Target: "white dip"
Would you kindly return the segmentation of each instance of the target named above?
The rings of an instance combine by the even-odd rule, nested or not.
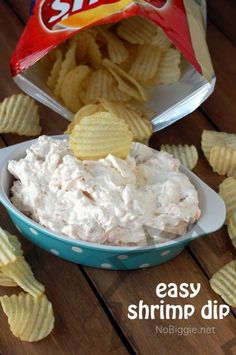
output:
[[[130,155],[125,161],[110,155],[98,161],[79,161],[69,149],[68,140],[58,140],[42,135],[26,152],[26,157],[18,161],[9,161],[8,168],[16,179],[11,190],[12,194],[11,201],[18,209],[42,225],[57,233],[63,234],[71,238],[100,243],[123,244],[142,244],[147,242],[147,230],[155,228],[161,231],[166,231],[178,234],[183,234],[190,223],[194,223],[200,216],[200,211],[198,205],[198,194],[186,175],[179,172],[179,161],[164,152],[159,152],[139,143],[133,143]]]

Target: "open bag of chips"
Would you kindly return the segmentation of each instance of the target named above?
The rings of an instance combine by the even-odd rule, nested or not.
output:
[[[114,110],[126,110],[141,111],[145,118],[152,122],[154,131],[160,130],[196,109],[214,90],[215,78],[205,38],[205,2],[192,0],[156,0],[144,1],[124,0],[68,1],[36,0],[33,11],[11,59],[11,72],[16,83],[27,93],[59,113],[70,121],[77,112],[85,106],[97,104],[103,99],[111,103]]]

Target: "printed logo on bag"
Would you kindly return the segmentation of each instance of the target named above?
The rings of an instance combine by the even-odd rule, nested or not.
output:
[[[45,0],[41,8],[41,17],[45,26],[51,30],[55,29],[55,25],[64,20],[69,18],[71,16],[76,14],[80,12],[86,11],[90,9],[98,7],[102,5],[116,3],[120,1],[118,0],[69,0],[65,1],[57,0]],[[157,1],[160,2],[162,1]]]

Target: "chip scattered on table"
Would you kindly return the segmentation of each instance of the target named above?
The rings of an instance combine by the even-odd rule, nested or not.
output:
[[[228,233],[234,247],[236,248],[236,208],[233,213],[229,216],[227,226]]]
[[[211,130],[203,130],[201,140],[201,146],[205,156],[206,156],[207,160],[211,159],[210,158],[210,152],[213,147],[218,146],[222,146],[224,147],[236,149],[236,135],[231,133],[213,131]]]
[[[9,234],[1,228],[0,229],[0,267],[6,266],[7,265],[15,261],[17,257],[16,254],[16,250],[14,246],[10,240],[9,239]]]
[[[213,169],[213,171],[219,174],[220,175],[235,176],[236,178],[236,149],[230,148],[224,147],[226,146],[213,146],[215,147],[211,148],[210,154],[209,163]]]
[[[44,294],[39,296],[33,296],[29,294],[21,292],[19,295],[6,296],[0,297],[0,301],[3,309],[8,318],[8,322],[11,330],[14,336],[15,336],[23,341],[33,342],[38,341],[44,338],[50,334],[54,326],[54,318],[52,305]]]
[[[16,236],[6,231],[4,231],[7,235],[8,239],[11,244],[15,249],[15,251],[14,251],[16,256],[18,257],[19,256],[23,256],[23,252],[20,241],[18,239]]]
[[[104,158],[108,155],[112,154],[120,158],[125,159],[130,152],[133,136],[126,122],[120,119],[116,116],[108,112],[99,112],[89,116],[83,117],[77,125],[75,125],[69,138],[69,144],[76,157],[82,160],[96,160]]]
[[[44,293],[46,287],[36,280],[29,265],[24,258],[20,242],[17,237],[0,228],[0,286],[9,287],[14,287],[19,286],[28,293],[20,293],[19,295],[5,296],[0,297],[0,301],[4,311],[7,315],[11,330],[14,335],[24,341],[39,341],[48,335],[54,327],[54,317],[51,303],[48,300]]]
[[[231,306],[236,307],[236,260],[233,260],[218,271],[214,274],[210,280],[210,284],[212,289],[218,294],[219,294],[226,303]]]
[[[223,199],[225,203],[227,216],[226,222],[233,212],[236,211],[236,179],[230,177],[226,179],[219,185],[219,194]]]
[[[14,287],[18,286],[16,282],[11,278],[7,276],[0,270],[0,286],[9,287]]]
[[[165,151],[170,154],[174,156],[175,158],[180,160],[181,164],[182,164],[186,167],[191,170],[195,167],[198,161],[198,152],[195,146],[193,145],[190,146],[185,144],[186,145],[163,145],[161,146],[161,150]]]
[[[30,136],[36,136],[40,134],[41,128],[39,122],[39,118],[38,107],[34,100],[28,96],[23,94],[18,94],[10,96],[4,99],[0,105],[0,133],[15,133],[19,135]]]
[[[13,262],[1,268],[2,274],[3,272],[5,276],[9,277],[14,280],[17,284],[19,286],[24,290],[34,296],[42,294],[45,291],[45,287],[40,282],[36,280],[30,267],[23,256],[18,256],[18,258]]]

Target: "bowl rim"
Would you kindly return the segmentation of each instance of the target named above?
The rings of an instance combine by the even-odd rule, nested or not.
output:
[[[185,244],[198,237],[208,234],[210,232],[205,232],[201,234],[193,235],[195,229],[198,225],[201,219],[201,217],[193,226],[190,231],[181,236],[163,243],[157,244],[153,238],[153,244],[129,246],[125,245],[112,245],[102,244],[80,240],[74,239],[52,231],[33,220],[17,209],[10,200],[6,193],[6,192],[2,185],[2,173],[6,167],[10,159],[14,159],[14,155],[20,146],[26,149],[37,140],[37,138],[19,144],[3,148],[6,152],[10,152],[0,159],[0,180],[1,192],[0,201],[5,207],[9,211],[15,215],[23,222],[31,227],[52,238],[73,246],[107,251],[128,252],[137,251],[137,250],[145,252],[151,249],[164,249]],[[199,193],[198,189],[190,179],[194,177],[198,179],[211,190],[213,190],[207,185],[195,174],[181,165],[181,169],[185,175],[189,178],[191,182]],[[50,136],[56,139],[67,139],[68,135],[56,135],[54,136]]]

